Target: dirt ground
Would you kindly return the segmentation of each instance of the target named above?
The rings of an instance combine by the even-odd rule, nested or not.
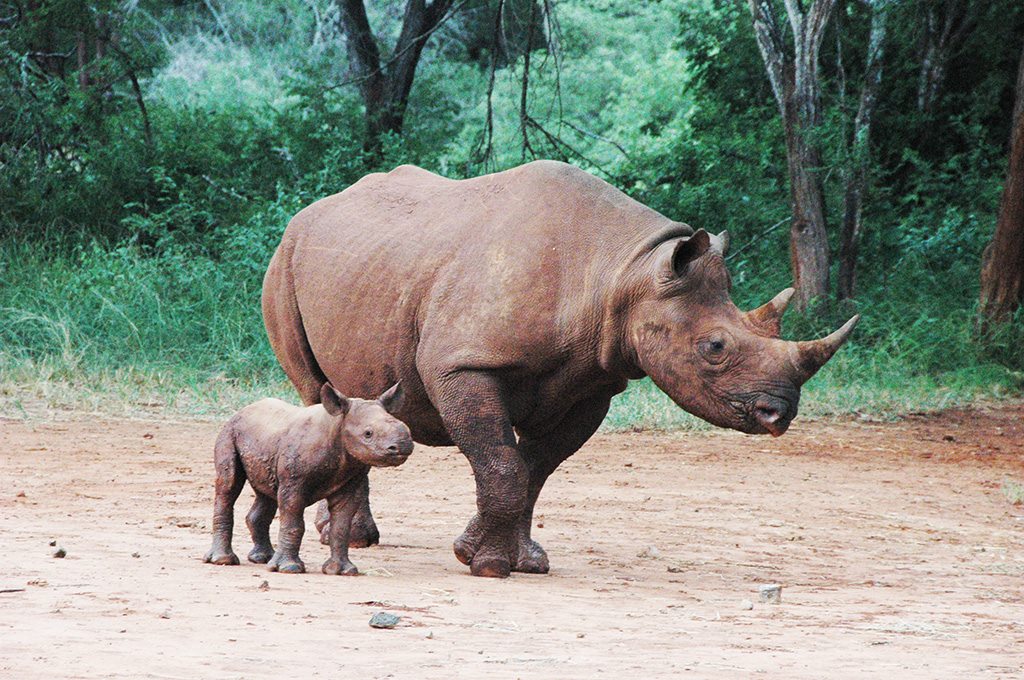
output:
[[[451,543],[473,511],[471,470],[457,450],[419,448],[404,467],[372,473],[373,502],[384,545],[352,552],[362,577],[328,577],[317,571],[327,552],[308,531],[302,555],[315,574],[270,574],[260,566],[215,567],[200,562],[209,540],[215,424],[70,418],[36,422],[0,421],[0,550],[8,563],[0,576],[0,678],[261,678],[270,676],[380,678],[652,677],[907,678],[1004,678],[1024,676],[1024,507],[1011,505],[1002,489],[1006,478],[1024,482],[1024,404],[909,418],[899,424],[799,422],[782,438],[749,437],[731,432],[599,435],[554,475],[541,497],[534,535],[549,551],[552,573],[499,580],[473,578],[453,557]],[[237,506],[235,550],[244,557],[249,547],[243,520],[251,495],[247,489]],[[758,584],[782,583],[782,604],[759,603]],[[380,610],[402,617],[394,630],[371,629],[367,621]],[[68,554],[55,560],[53,539]]]

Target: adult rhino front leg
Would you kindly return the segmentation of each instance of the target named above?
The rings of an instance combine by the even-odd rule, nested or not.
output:
[[[544,484],[557,467],[582,447],[597,430],[607,414],[612,396],[620,390],[615,391],[577,403],[554,429],[545,435],[538,437],[523,436],[519,442],[519,449],[528,465],[530,476],[526,506],[516,527],[517,557],[513,570],[526,573],[546,573],[550,570],[548,557],[542,546],[531,538],[534,508]]]
[[[478,515],[470,522],[465,532],[455,543],[456,556],[469,566],[474,576],[507,577],[518,559],[518,528],[527,503],[530,471],[516,447],[515,435],[507,412],[501,386],[495,377],[483,371],[457,371],[446,375],[435,384],[434,401],[452,439],[469,461],[476,481]]]

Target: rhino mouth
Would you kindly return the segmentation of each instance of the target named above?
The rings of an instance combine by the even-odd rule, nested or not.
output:
[[[787,431],[797,412],[797,399],[786,390],[783,394],[764,392],[748,395],[738,401],[744,424],[743,431],[752,434],[769,434],[774,437],[780,436]]]

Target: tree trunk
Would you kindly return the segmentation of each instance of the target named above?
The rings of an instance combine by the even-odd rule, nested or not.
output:
[[[924,0],[923,6],[924,18],[924,28],[921,41],[917,93],[917,105],[919,112],[927,114],[933,113],[938,103],[944,82],[949,61],[964,39],[973,21],[972,4],[969,0],[945,0],[941,16],[935,0]]]
[[[797,291],[797,308],[807,311],[814,300],[822,302],[828,298],[829,260],[827,233],[825,221],[824,193],[819,172],[821,162],[819,150],[805,139],[805,130],[791,129],[791,124],[787,122],[787,160],[793,218],[790,227],[790,255],[795,287]]]
[[[444,20],[454,0],[434,0],[429,5],[423,0],[409,0],[406,6],[401,32],[391,58],[383,64],[375,36],[369,24],[363,0],[338,0],[341,26],[347,38],[348,53],[365,107],[366,135],[363,148],[374,154],[380,154],[383,135],[401,132],[416,69],[423,49],[432,34]]]
[[[853,299],[856,288],[856,267],[862,227],[863,196],[866,189],[870,150],[869,141],[873,114],[882,77],[882,69],[887,13],[885,7],[877,5],[872,8],[871,22],[862,88],[857,112],[849,145],[849,164],[844,174],[843,221],[841,234],[838,297],[840,301]]]
[[[799,0],[785,0],[785,8],[793,35],[793,52],[787,51],[778,24],[773,0],[748,0],[756,38],[784,125],[793,217],[790,233],[791,260],[798,309],[808,310],[814,300],[825,302],[828,296],[829,256],[822,181],[820,174],[821,155],[813,138],[814,129],[820,124],[820,81],[818,71],[818,57],[825,29],[836,4],[834,0],[815,0],[805,12]]]
[[[983,255],[980,302],[983,328],[1010,320],[1024,300],[1024,49],[1022,51],[1018,74],[1010,144],[1009,167],[1000,206],[995,232]]]

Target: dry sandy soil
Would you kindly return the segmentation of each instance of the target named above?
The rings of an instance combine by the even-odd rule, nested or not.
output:
[[[473,511],[470,468],[456,450],[420,448],[402,468],[373,472],[374,506],[384,545],[352,552],[360,577],[268,574],[261,566],[214,567],[200,562],[209,542],[214,424],[74,418],[34,422],[0,421],[0,550],[7,560],[0,582],[0,678],[253,678],[274,676],[375,678],[588,677],[1003,678],[1024,676],[1024,507],[1011,505],[1002,489],[1005,479],[1024,481],[1024,404],[908,419],[898,424],[799,422],[780,440],[728,433],[600,435],[558,471],[542,495],[534,536],[550,551],[552,574],[496,580],[472,578],[451,553],[451,543]],[[235,551],[244,556],[249,547],[242,519],[251,497],[246,490],[236,512]],[[312,569],[326,559],[326,548],[308,531],[303,554]],[[758,603],[757,585],[772,582],[785,586],[780,605]],[[371,629],[367,620],[379,610],[402,616],[395,630]],[[53,539],[68,552],[55,560]]]

